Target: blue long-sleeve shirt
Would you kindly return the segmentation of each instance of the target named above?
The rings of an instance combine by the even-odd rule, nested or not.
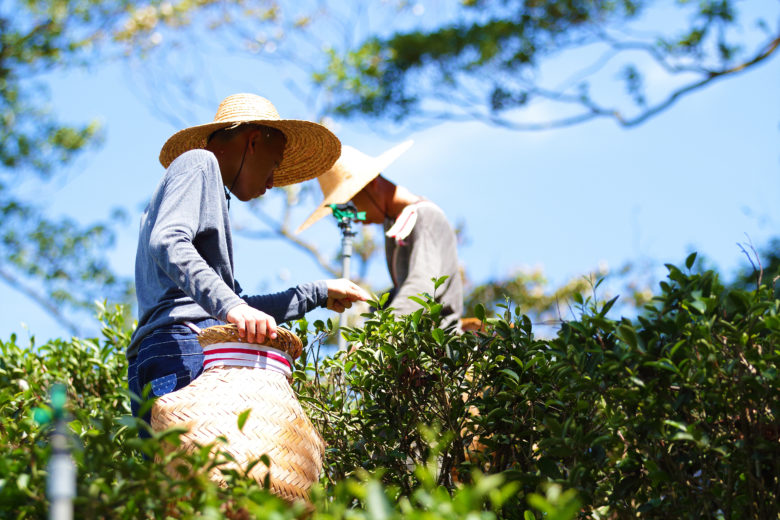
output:
[[[185,321],[196,321],[212,317],[225,321],[229,311],[243,302],[270,315],[278,322],[299,318],[312,309],[325,305],[327,301],[327,287],[324,281],[302,284],[279,293],[243,297],[241,287],[234,278],[232,239],[226,198],[217,158],[209,151],[198,149],[183,153],[170,165],[141,218],[135,269],[135,278],[139,320],[127,351],[128,360],[135,357],[141,340],[156,328]]]

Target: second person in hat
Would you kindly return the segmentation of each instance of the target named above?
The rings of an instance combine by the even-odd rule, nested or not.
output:
[[[412,141],[407,141],[376,157],[369,156],[352,147],[343,145],[340,158],[330,170],[317,178],[324,197],[323,202],[298,229],[299,233],[330,212],[329,204],[342,204],[352,200],[359,211],[367,213],[365,223],[384,224],[387,267],[393,284],[388,305],[398,314],[408,314],[419,308],[419,304],[409,298],[424,292],[435,296],[436,301],[442,304],[442,327],[459,327],[459,320],[463,312],[463,290],[457,251],[457,238],[443,211],[431,201],[417,195],[385,178],[381,173],[412,145]],[[448,277],[442,286],[435,289],[431,278]]]

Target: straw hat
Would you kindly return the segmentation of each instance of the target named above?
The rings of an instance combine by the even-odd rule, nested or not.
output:
[[[213,122],[187,128],[179,131],[169,138],[161,149],[159,160],[166,169],[173,160],[186,151],[205,147],[207,139],[216,130],[234,127],[242,123],[256,123],[275,128],[283,132],[286,137],[286,144],[282,161],[274,174],[274,185],[281,186],[292,184],[314,178],[329,169],[339,157],[341,145],[339,139],[323,126],[310,121],[282,119],[270,101],[258,95],[241,93],[229,96],[222,101],[218,108]]]
[[[321,218],[331,212],[329,205],[346,203],[351,199],[407,150],[412,146],[413,140],[407,140],[376,157],[372,157],[350,146],[343,146],[340,157],[334,166],[328,171],[317,178],[324,196],[324,201],[319,206],[295,232],[300,233]]]
[[[210,470],[208,478],[225,487],[227,482],[221,470],[233,469],[246,474],[263,486],[267,478],[271,492],[288,501],[307,500],[310,486],[319,479],[324,453],[324,442],[303,410],[290,385],[292,361],[301,353],[302,343],[296,335],[278,326],[276,340],[268,340],[261,346],[240,341],[234,324],[205,328],[197,337],[204,350],[204,372],[187,386],[157,399],[152,407],[151,426],[156,432],[177,426],[188,430],[179,437],[186,451],[196,451],[202,446],[215,444],[210,452],[216,457],[220,451],[229,454],[231,459]],[[180,459],[173,459],[166,468],[173,475],[179,474]],[[261,463],[251,465],[263,455],[270,457],[270,468]],[[238,418],[251,409],[242,427],[238,427]],[[187,468],[197,473],[198,468]]]

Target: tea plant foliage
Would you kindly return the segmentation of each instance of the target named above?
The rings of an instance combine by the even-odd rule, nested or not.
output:
[[[615,300],[604,302],[592,294],[575,296],[578,318],[565,323],[553,338],[537,337],[527,316],[508,301],[501,316],[488,319],[479,305],[475,314],[488,322],[483,332],[459,334],[441,328],[435,295],[420,295],[421,310],[396,320],[387,310],[368,315],[363,326],[346,331],[351,349],[325,357],[319,351],[331,324],[301,320],[295,326],[307,345],[292,384],[327,445],[323,477],[311,494],[312,506],[289,507],[237,472],[230,475],[230,490],[217,488],[201,473],[166,474],[163,464],[179,458],[190,467],[207,469],[220,462],[209,459],[207,447],[196,453],[162,452],[161,441],[177,444],[179,431],[172,430],[139,439],[140,424],[130,417],[123,352],[129,336],[120,312],[102,312],[103,337],[22,346],[16,336],[0,343],[0,515],[4,518],[44,518],[48,511],[45,489],[49,426],[34,422],[32,410],[46,405],[49,386],[58,381],[67,384],[69,421],[78,473],[75,507],[78,518],[303,518],[557,518],[778,518],[780,435],[778,416],[779,306],[772,287],[764,283],[748,288],[725,288],[715,271],[696,272],[692,255],[681,268],[671,264],[655,298],[635,320],[610,316]]]

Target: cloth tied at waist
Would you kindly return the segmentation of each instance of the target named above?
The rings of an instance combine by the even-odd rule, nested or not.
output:
[[[387,237],[395,239],[397,243],[403,245],[403,241],[410,235],[416,223],[418,210],[423,207],[438,207],[433,203],[426,200],[422,200],[408,205],[404,208],[396,219],[394,223],[386,232]]]

